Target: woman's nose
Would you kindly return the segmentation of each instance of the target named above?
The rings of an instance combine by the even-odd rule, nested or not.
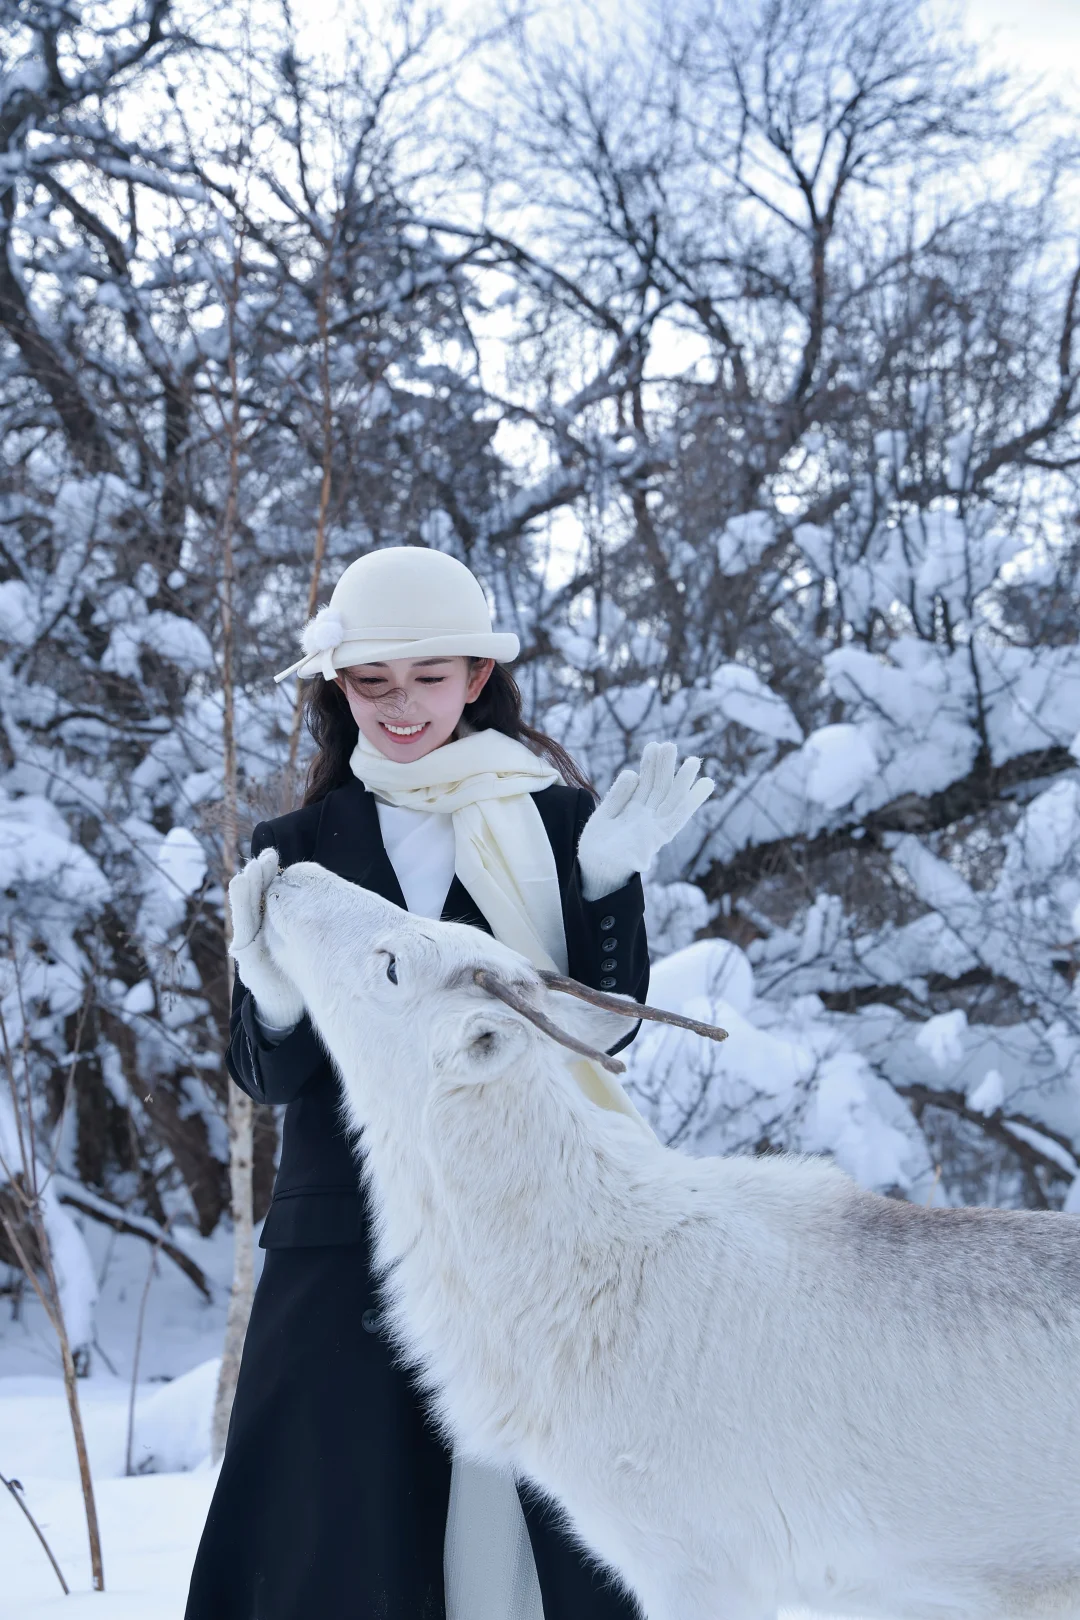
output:
[[[376,700],[376,707],[379,713],[388,719],[396,719],[404,713],[408,703],[408,697],[403,688],[397,687],[381,695]]]

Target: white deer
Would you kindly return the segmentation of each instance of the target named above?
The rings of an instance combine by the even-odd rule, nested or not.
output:
[[[651,1620],[766,1620],[783,1607],[928,1620],[988,1620],[1080,1616],[1080,1220],[1062,1214],[923,1209],[868,1193],[826,1162],[791,1157],[689,1159],[651,1139],[633,1119],[591,1105],[571,1079],[565,1051],[530,1019],[539,1013],[599,1048],[613,1045],[630,1017],[570,1000],[509,949],[471,928],[419,919],[311,863],[278,874],[266,890],[264,937],[273,962],[298,988],[340,1075],[377,1213],[377,1249],[392,1334],[423,1380],[448,1437],[459,1450],[525,1477],[559,1501],[581,1541],[620,1575]]]

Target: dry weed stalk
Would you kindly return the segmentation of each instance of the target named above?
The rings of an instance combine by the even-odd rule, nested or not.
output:
[[[9,1479],[0,1472],[0,1484],[6,1487],[30,1523],[47,1556],[56,1574],[65,1595],[70,1595],[70,1590],[56,1559],[40,1527],[22,1496],[23,1488],[20,1481],[14,1478]]]
[[[13,1166],[0,1148],[0,1172],[12,1195],[0,1212],[0,1224],[24,1274],[36,1292],[60,1347],[65,1391],[78,1464],[88,1534],[93,1590],[105,1591],[100,1535],[93,1485],[77,1387],[78,1375],[64,1314],[42,1202],[48,1175],[41,1181],[37,1156],[26,1017],[22,1018],[21,1066],[23,1081],[21,1090],[5,1017],[0,1008],[0,1032],[19,1160]],[[90,1000],[86,995],[81,1010],[65,1093],[69,1096]],[[21,1004],[21,973],[13,944],[10,957]]]

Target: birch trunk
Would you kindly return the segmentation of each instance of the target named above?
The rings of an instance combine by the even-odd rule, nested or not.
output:
[[[329,297],[333,253],[338,225],[336,220],[329,241],[324,244],[324,260],[317,310],[320,351],[319,374],[320,381],[321,481],[305,624],[315,615],[318,603],[332,485],[334,430],[330,366]],[[293,808],[296,769],[303,709],[303,682],[297,681],[287,758],[282,787],[281,810],[284,814]]]
[[[254,1279],[253,1232],[253,1107],[251,1099],[230,1083],[228,1093],[228,1119],[230,1198],[234,1241],[234,1264],[221,1365],[212,1422],[212,1459],[217,1462],[224,1450],[253,1295]],[[241,251],[237,246],[231,297],[226,301],[229,330],[228,367],[230,394],[225,420],[228,454],[228,483],[221,529],[222,570],[220,606],[222,642],[223,742],[223,883],[226,889],[238,866],[238,792],[235,726],[234,639],[234,540],[241,471],[242,424],[239,381],[237,373],[235,319],[238,298]],[[226,903],[224,923],[226,949],[231,943],[231,914]]]
[[[224,1452],[244,1341],[252,1303],[254,1284],[252,1173],[253,1151],[253,1103],[236,1085],[230,1085],[228,1107],[231,1206],[234,1238],[234,1264],[221,1365],[212,1423],[212,1459],[216,1462]]]

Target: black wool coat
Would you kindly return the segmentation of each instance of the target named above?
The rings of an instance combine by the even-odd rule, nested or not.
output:
[[[442,1561],[450,1478],[450,1456],[429,1422],[411,1377],[396,1361],[380,1329],[379,1302],[371,1266],[369,1214],[351,1149],[341,1128],[339,1083],[307,1017],[276,1046],[260,1035],[251,996],[236,979],[226,1063],[231,1076],[256,1102],[285,1105],[279,1172],[260,1243],[268,1251],[249,1324],[225,1455],[192,1576],[185,1620],[445,1620]],[[576,860],[577,839],[594,805],[588,792],[555,784],[533,795],[557,863],[571,977],[644,1000],[649,978],[640,878],[598,901],[585,901]],[[404,899],[381,837],[374,797],[353,780],[312,805],[255,826],[251,854],[274,846],[283,866],[310,859],[403,907]],[[546,1620],[633,1620],[637,1610],[576,1547],[547,1506],[523,1492],[522,1500],[539,1576]],[[447,894],[442,917],[492,931],[456,875]]]

